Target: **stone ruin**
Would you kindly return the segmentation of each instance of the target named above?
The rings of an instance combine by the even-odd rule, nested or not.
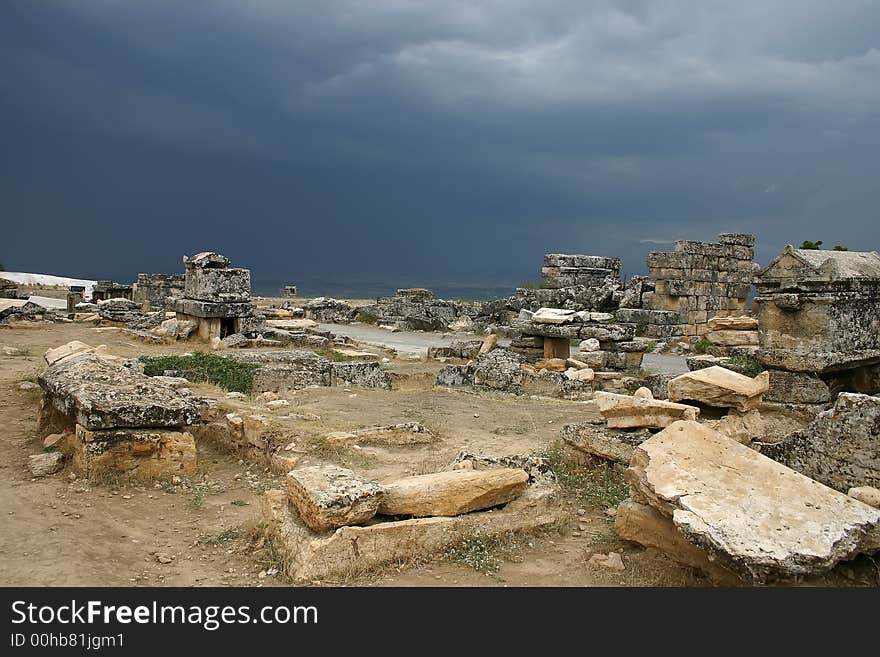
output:
[[[702,336],[711,330],[708,324],[709,318],[743,315],[758,265],[753,262],[755,239],[753,235],[729,233],[721,233],[717,243],[684,240],[676,241],[674,252],[650,252],[647,258],[649,278],[655,291],[642,292],[640,307],[620,309],[617,317],[622,321],[641,325],[645,336],[663,339],[684,336]]]
[[[144,481],[166,476],[195,474],[197,463],[195,444],[189,428],[199,420],[202,411],[197,399],[186,395],[165,383],[146,376],[139,371],[135,363],[108,354],[103,347],[95,348],[75,341],[46,352],[45,359],[50,367],[37,378],[43,394],[37,430],[46,447],[55,450],[47,455],[38,455],[44,460],[52,459],[56,468],[60,468],[64,458],[71,459],[76,470],[90,478],[121,475]]]
[[[446,330],[457,319],[459,314],[454,303],[436,297],[430,290],[423,288],[403,288],[397,290],[394,296],[377,298],[376,304],[359,308],[357,315],[360,321],[409,330],[422,330],[427,331]]]
[[[281,290],[281,296],[286,297],[297,297],[298,293],[297,285],[284,285]]]
[[[880,255],[876,252],[855,252],[795,249],[789,245],[761,274],[756,282],[759,292],[753,304],[759,324],[760,349],[757,356],[771,371],[771,396],[786,395],[789,401],[802,401],[806,403],[823,403],[829,401],[827,387],[871,394],[880,393]]]
[[[136,281],[133,285],[132,300],[141,305],[144,310],[164,310],[173,305],[174,299],[184,296],[185,290],[185,275],[179,274],[172,275],[139,273]]]
[[[17,283],[0,277],[0,298],[9,298],[14,299],[18,297],[17,290]]]
[[[209,342],[215,338],[222,340],[228,336],[248,332],[248,321],[255,319],[255,309],[250,300],[250,270],[229,267],[229,259],[215,252],[203,252],[190,257],[183,257],[186,270],[183,297],[176,299],[173,306],[178,320],[196,322],[196,334],[201,341]]]
[[[98,281],[94,286],[91,299],[92,303],[97,303],[104,300],[115,299],[132,299],[133,289],[132,285],[119,284],[108,280]]]
[[[285,574],[296,583],[346,576],[397,561],[436,556],[476,531],[486,538],[520,532],[529,532],[558,525],[563,517],[558,499],[558,486],[540,473],[541,465],[535,458],[503,459],[476,456],[456,461],[449,470],[403,478],[383,483],[366,479],[349,470],[331,465],[303,467],[290,471],[285,478],[286,490],[268,490],[263,497],[263,515],[267,534],[281,557]]]

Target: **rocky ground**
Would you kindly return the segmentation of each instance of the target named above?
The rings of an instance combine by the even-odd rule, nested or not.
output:
[[[260,538],[259,494],[277,484],[278,477],[203,440],[198,443],[199,475],[191,480],[142,486],[111,480],[87,484],[67,469],[46,478],[32,479],[26,465],[28,455],[42,451],[35,430],[40,389],[24,389],[45,367],[42,352],[71,340],[107,345],[110,352],[127,357],[194,350],[193,343],[142,344],[116,329],[80,324],[29,324],[0,328],[0,345],[14,348],[0,354],[0,502],[5,529],[0,536],[0,585],[74,586],[175,585],[286,586],[275,570],[277,558]],[[291,393],[279,424],[293,441],[313,445],[303,463],[334,462],[376,479],[431,472],[448,465],[461,449],[493,455],[540,452],[559,438],[562,425],[595,416],[595,407],[588,403],[440,389],[432,386],[441,363],[391,359],[393,389],[313,388]],[[502,545],[476,546],[429,562],[390,567],[343,582],[322,582],[318,584],[417,586],[581,586],[704,585],[708,582],[656,552],[617,539],[601,490],[592,503],[569,495],[570,522],[558,532],[514,539]],[[316,449],[322,435],[372,425],[419,421],[440,439],[425,446]],[[236,409],[272,414],[263,399],[235,400]],[[835,571],[834,583],[863,583],[844,566]],[[195,393],[225,399],[224,390],[205,385],[193,386]],[[621,555],[621,564],[599,556],[613,551]]]

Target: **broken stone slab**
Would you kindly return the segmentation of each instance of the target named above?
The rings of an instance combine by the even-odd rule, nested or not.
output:
[[[531,322],[539,324],[563,324],[572,322],[580,319],[577,315],[576,311],[570,310],[544,307],[536,311],[531,318]]]
[[[289,499],[306,525],[316,532],[323,532],[344,526],[361,524],[371,518],[376,514],[383,491],[382,485],[360,477],[350,470],[332,465],[318,465],[305,467],[290,471],[285,479]]]
[[[197,400],[184,395],[170,386],[157,382],[139,372],[91,353],[83,353],[66,359],[54,365],[37,378],[44,393],[44,405],[41,426],[50,427],[53,423],[52,414],[64,416],[67,420],[61,423],[72,429],[75,423],[90,429],[104,429],[126,427],[182,427],[193,424],[200,417],[200,408]]]
[[[77,425],[73,442],[73,466],[82,474],[93,479],[99,479],[106,475],[122,475],[140,481],[148,481],[176,476],[190,476],[195,474],[197,469],[197,457],[194,439],[191,433],[184,431],[153,429],[115,429],[93,430]]]
[[[433,443],[438,440],[434,434],[422,424],[414,422],[407,422],[389,425],[367,427],[348,432],[333,432],[326,437],[329,442],[342,443],[353,443],[369,445],[378,445],[397,446],[420,445]]]
[[[334,577],[347,577],[385,564],[407,562],[422,558],[431,558],[476,533],[487,541],[498,536],[527,532],[558,526],[564,517],[556,487],[540,485],[527,488],[525,492],[502,508],[476,512],[457,517],[432,517],[373,523],[366,526],[345,526],[328,535],[314,534],[299,518],[282,491],[270,490],[264,494],[262,507],[267,534],[279,551],[286,576],[296,583],[304,583]]]
[[[826,572],[840,561],[880,550],[880,512],[800,474],[789,468],[696,422],[680,421],[671,425],[636,448],[627,473],[632,497],[638,503],[650,505],[670,519],[684,538],[704,550],[720,564],[748,580],[760,583]]]
[[[710,558],[706,551],[690,542],[681,535],[670,518],[651,507],[628,499],[619,504],[615,516],[615,530],[620,538],[648,547],[660,550],[678,562],[702,572],[717,584],[734,586],[743,584],[742,578]]]
[[[777,444],[760,446],[761,453],[813,479],[842,492],[854,486],[880,486],[880,397],[851,393],[840,393],[833,408],[818,414],[810,425],[787,436]]]
[[[605,351],[597,350],[598,351],[578,352],[576,362],[580,363],[593,370],[602,370],[606,367],[607,361],[607,355]]]
[[[876,508],[880,508],[880,489],[870,486],[861,486],[859,487],[852,487],[847,491],[847,495],[863,503]]]
[[[583,353],[584,352],[592,352],[600,350],[601,346],[599,340],[595,338],[588,338],[579,342],[579,351]]]
[[[744,412],[759,405],[762,401],[762,395],[769,389],[769,373],[765,371],[753,378],[738,373],[720,366],[713,366],[683,374],[668,382],[668,396],[671,401],[691,400],[717,407],[731,407]]]
[[[600,413],[606,421],[609,428],[624,428],[647,427],[663,428],[675,421],[684,419],[695,420],[701,411],[697,407],[661,400],[655,400],[649,388],[641,387],[631,396],[596,390],[594,397]]]
[[[499,468],[492,470],[460,470],[440,472],[403,478],[385,486],[385,492],[379,504],[379,513],[386,515],[406,515],[418,517],[437,516],[455,516],[500,505],[511,501],[524,491],[528,484],[529,475],[523,470],[508,468]]]
[[[612,429],[589,422],[563,425],[562,438],[565,443],[576,450],[600,458],[625,464],[629,463],[635,447],[642,443],[652,435],[647,429],[632,431],[625,431]]]
[[[33,477],[41,477],[53,474],[62,469],[64,464],[64,455],[60,452],[50,452],[38,454],[28,456],[28,467]]]
[[[738,330],[715,330],[709,332],[706,337],[710,341],[715,345],[724,346],[759,346],[759,336],[758,331]]]
[[[701,354],[697,355],[690,355],[686,357],[686,365],[690,371],[694,371],[714,366],[719,365],[726,360],[725,358],[711,355],[709,354]]]
[[[752,317],[746,316],[740,316],[720,317],[716,316],[708,319],[708,327],[710,331],[722,330],[743,331],[756,331],[759,325],[758,320]]]

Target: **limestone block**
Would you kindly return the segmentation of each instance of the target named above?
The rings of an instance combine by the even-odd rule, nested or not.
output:
[[[741,411],[747,411],[761,403],[763,393],[769,389],[769,373],[765,371],[755,377],[751,378],[720,366],[713,366],[683,374],[671,380],[668,387],[669,399],[673,401],[689,400],[703,403],[710,406],[735,408]]]
[[[383,489],[378,483],[358,477],[354,472],[334,465],[320,465],[301,468],[289,472],[285,480],[290,501],[298,512],[301,519],[314,531],[321,532],[348,525],[360,524],[370,519],[376,514]]]

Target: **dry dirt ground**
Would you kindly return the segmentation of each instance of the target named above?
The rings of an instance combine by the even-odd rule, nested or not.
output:
[[[127,357],[186,352],[200,347],[195,344],[146,345],[113,328],[96,328],[90,324],[20,324],[0,328],[0,344],[23,349],[21,356],[0,355],[0,512],[4,521],[0,541],[0,585],[81,586],[173,585],[284,586],[288,584],[272,570],[278,561],[259,537],[260,493],[279,479],[263,468],[249,464],[211,444],[198,443],[199,474],[188,487],[167,482],[145,487],[114,480],[91,484],[75,477],[69,468],[43,479],[31,479],[26,464],[28,455],[42,451],[35,430],[40,390],[19,390],[20,382],[33,380],[46,367],[41,355],[47,349],[75,339],[94,345],[106,344],[113,353]],[[281,423],[292,441],[375,424],[415,421],[423,423],[441,439],[435,445],[414,447],[367,447],[308,455],[305,464],[331,460],[381,480],[403,475],[434,471],[447,465],[463,449],[493,455],[539,452],[557,439],[563,424],[581,420],[592,412],[586,403],[436,389],[432,384],[440,363],[392,361],[393,391],[315,387],[287,395],[291,405],[284,410],[312,419],[284,418]],[[659,553],[620,542],[603,507],[569,499],[571,522],[556,533],[516,538],[495,556],[501,567],[488,574],[449,558],[385,568],[352,580],[315,583],[325,585],[392,586],[697,586],[709,583]],[[626,568],[622,573],[588,563],[589,556],[611,550],[621,552]],[[192,386],[200,394],[222,397],[224,392],[211,386]],[[260,399],[243,403],[266,413]]]

